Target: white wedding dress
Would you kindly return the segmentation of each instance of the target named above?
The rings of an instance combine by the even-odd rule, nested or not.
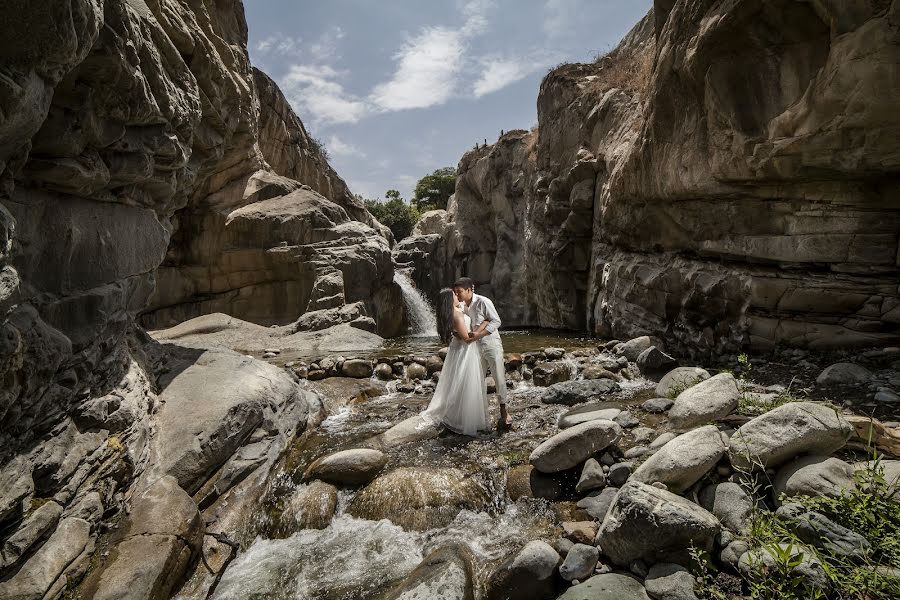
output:
[[[455,432],[467,435],[474,435],[479,431],[489,431],[488,403],[483,384],[484,375],[478,343],[466,343],[453,336],[448,351],[433,398],[423,415],[434,422],[439,423]],[[468,330],[471,326],[470,317],[465,316],[465,325]]]

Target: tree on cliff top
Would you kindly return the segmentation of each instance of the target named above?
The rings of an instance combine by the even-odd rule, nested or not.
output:
[[[385,200],[367,199],[357,196],[365,205],[368,211],[382,223],[390,229],[397,241],[401,240],[409,236],[420,215],[419,211],[416,207],[409,204],[402,198],[399,191],[391,189],[385,193]]]
[[[437,209],[446,209],[449,198],[455,191],[456,171],[454,167],[445,167],[434,171],[420,179],[416,185],[411,203],[421,212]]]

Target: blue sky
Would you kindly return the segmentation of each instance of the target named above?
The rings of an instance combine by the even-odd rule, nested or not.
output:
[[[649,9],[653,0],[400,0],[376,2],[372,0],[245,0],[251,61],[277,81],[311,134],[325,143],[334,167],[355,193],[382,199],[385,191],[396,187],[409,200],[416,180],[440,167],[456,166],[463,153],[477,142],[494,142],[501,131],[536,125],[536,99],[541,79],[551,67],[562,62],[585,62],[612,48]]]

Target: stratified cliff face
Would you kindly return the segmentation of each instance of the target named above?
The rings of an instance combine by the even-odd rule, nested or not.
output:
[[[424,267],[450,278],[468,273],[505,308],[511,324],[587,329],[604,336],[657,335],[684,352],[714,352],[746,345],[764,349],[779,343],[817,348],[897,343],[900,338],[900,195],[900,113],[895,109],[900,92],[900,5],[896,2],[728,2],[680,0],[660,2],[613,53],[593,65],[563,65],[544,78],[538,99],[539,126],[536,132],[511,132],[489,147],[469,152],[461,159],[459,183],[440,232],[405,240],[395,251],[396,260],[418,267],[415,277],[425,286]]]
[[[295,320],[301,313],[362,301],[349,313],[377,318],[379,331],[393,334],[402,318],[400,290],[393,282],[389,240],[380,234],[381,226],[353,200],[344,183],[310,147],[305,133],[273,83],[250,67],[246,49],[247,32],[240,0],[64,0],[39,3],[11,0],[0,7],[0,450],[0,597],[55,597],[84,576],[103,522],[129,504],[134,509],[107,564],[93,572],[88,597],[166,597],[202,544],[203,526],[195,502],[214,502],[206,484],[220,477],[216,495],[253,478],[241,502],[251,502],[267,467],[305,423],[308,398],[288,373],[230,351],[191,349],[153,343],[135,324],[142,312],[151,326],[217,309],[264,323]],[[297,138],[297,144],[276,148],[277,141]]]

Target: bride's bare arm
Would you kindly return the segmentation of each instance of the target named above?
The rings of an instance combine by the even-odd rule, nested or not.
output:
[[[455,334],[461,341],[468,344],[475,340],[469,337],[469,332],[465,325],[465,320],[462,314],[458,313],[454,313],[453,329]]]

